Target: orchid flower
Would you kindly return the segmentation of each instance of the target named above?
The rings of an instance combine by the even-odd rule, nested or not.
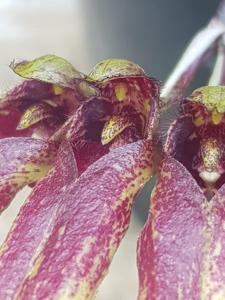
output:
[[[57,298],[61,294],[76,294],[77,299],[92,297],[128,227],[133,198],[154,171],[153,149],[158,143],[157,133],[159,113],[159,85],[157,81],[146,76],[142,68],[130,61],[113,59],[100,62],[88,75],[74,80],[74,72],[69,72],[70,64],[55,56],[48,55],[31,61],[14,64],[13,68],[16,73],[27,78],[24,82],[7,93],[2,100],[3,109],[17,108],[19,117],[13,130],[31,129],[28,133],[39,137],[10,137],[1,139],[2,162],[5,164],[2,188],[3,192],[7,191],[7,198],[1,205],[3,211],[17,191],[27,184],[38,182],[20,212],[14,228],[8,237],[13,243],[17,241],[23,244],[23,250],[13,246],[17,253],[12,254],[9,240],[1,249],[2,259],[0,270],[2,280],[0,297],[13,297],[20,291],[17,297],[28,297],[29,293],[26,289],[30,289],[25,281],[33,279],[33,268],[46,256],[53,255],[53,248],[63,254],[62,267],[65,271],[55,273],[56,277],[48,282],[58,285],[53,294],[50,286],[45,290],[41,286],[35,298]],[[73,276],[79,279],[70,292],[67,285]],[[36,174],[44,155],[45,172]],[[7,270],[17,273],[17,279],[9,280]],[[33,158],[32,154],[36,155],[37,166],[33,169]],[[36,91],[38,95],[34,97],[34,87],[39,86],[40,92]],[[65,250],[58,248],[59,244],[65,244]],[[52,245],[48,246],[51,236],[54,240]],[[7,157],[3,154],[11,146]],[[20,287],[24,280],[24,292]],[[55,268],[60,266],[57,258]],[[74,266],[70,263],[74,256]],[[71,86],[64,87],[69,81]],[[44,93],[47,84],[48,93]],[[15,257],[15,265],[11,260]],[[84,228],[78,233],[83,224]],[[8,186],[13,187],[8,191]],[[11,234],[15,236],[11,239]]]
[[[224,193],[225,165],[224,139],[225,135],[224,41],[225,31],[224,18],[225,4],[223,0],[217,13],[207,26],[195,36],[161,91],[159,81],[147,76],[141,67],[127,60],[110,59],[98,63],[88,75],[79,72],[65,59],[52,55],[42,56],[31,61],[13,62],[10,67],[25,80],[0,98],[0,159],[1,163],[0,194],[0,211],[4,210],[19,190],[26,185],[32,186],[33,190],[22,207],[5,241],[0,249],[0,299],[64,299],[89,300],[94,298],[98,287],[106,274],[115,253],[128,228],[133,204],[137,193],[154,174],[158,178],[151,196],[149,216],[138,241],[137,260],[139,279],[138,300],[169,299],[225,299],[224,243],[225,229]],[[189,97],[184,94],[200,65],[216,52],[217,58],[208,85],[198,88]],[[170,125],[163,145],[160,132],[160,117],[167,108],[174,105],[178,106],[178,114]]]

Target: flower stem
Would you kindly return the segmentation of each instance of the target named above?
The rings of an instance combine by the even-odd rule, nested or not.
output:
[[[224,38],[222,38],[218,46],[217,51],[217,56],[215,64],[211,75],[209,80],[208,85],[214,86],[217,85],[224,84],[225,82],[225,49]]]
[[[194,77],[198,69],[207,57],[212,54],[212,48],[216,45],[218,41],[225,32],[225,0],[222,0],[220,4],[215,15],[211,20],[208,25],[195,35],[181,57],[171,74],[168,78],[162,90],[161,96],[164,103],[172,102],[178,100],[183,94],[185,90],[189,85],[191,81]]]

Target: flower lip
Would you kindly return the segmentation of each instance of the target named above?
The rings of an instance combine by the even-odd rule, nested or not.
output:
[[[222,175],[218,172],[214,171],[211,172],[207,171],[203,171],[199,173],[200,178],[205,182],[209,183],[213,183],[217,182],[217,181],[221,176]]]
[[[225,87],[203,87],[193,92],[191,96],[183,100],[180,107],[180,114],[170,127],[164,149],[164,151],[182,163],[189,171],[203,189],[214,188],[217,190],[223,183],[225,178],[225,155],[224,151],[225,129],[225,116],[223,111],[222,113],[223,103],[223,93],[224,95],[224,110],[225,108]],[[216,99],[222,99],[220,105],[216,104]],[[213,98],[209,98],[211,94]]]

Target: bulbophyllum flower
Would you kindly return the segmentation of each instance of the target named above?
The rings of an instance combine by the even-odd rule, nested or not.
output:
[[[98,64],[90,74],[78,79],[70,78],[65,70],[65,61],[54,68],[54,60],[62,62],[60,58],[48,56],[14,65],[15,72],[30,79],[8,94],[2,101],[10,111],[14,104],[19,113],[19,129],[32,127],[31,133],[37,128],[42,132],[47,126],[47,135],[41,135],[42,139],[22,137],[4,138],[0,140],[1,159],[6,171],[3,187],[14,186],[13,192],[2,205],[2,211],[17,191],[24,185],[37,183],[21,210],[7,238],[0,251],[0,299],[59,299],[63,298],[84,299],[92,299],[99,284],[105,275],[114,254],[129,225],[131,210],[135,195],[155,171],[158,142],[157,132],[159,113],[159,86],[157,81],[147,77],[139,66],[131,62],[123,60],[107,60]],[[30,103],[28,97],[23,98],[24,93],[33,96],[25,87],[33,85],[37,81],[40,87],[50,82],[51,94],[55,83],[63,90],[59,97],[53,93],[49,103],[42,92]],[[56,118],[60,122],[49,130],[49,120],[55,120],[54,109],[48,116],[43,103],[51,106],[53,101],[61,109]],[[11,148],[7,158],[4,154],[7,146]],[[38,172],[38,168],[43,163],[45,172]],[[64,110],[72,107],[66,119]],[[64,78],[71,86],[63,86]],[[45,117],[36,118],[39,113]],[[64,90],[69,89],[69,96]],[[78,89],[82,96],[78,97]]]
[[[225,162],[225,156],[223,143],[225,136],[225,108],[224,101],[225,90],[224,86],[207,86],[195,90],[191,96],[181,102],[180,115],[172,124],[168,134],[167,142],[165,146],[166,152],[171,155],[183,164],[191,173],[201,187],[206,193],[212,194],[217,191],[224,182]]]
[[[52,55],[47,55],[30,62],[12,63],[11,66],[15,72],[28,79],[3,95],[0,100],[0,160],[1,164],[0,195],[0,211],[6,208],[11,200],[20,189],[28,184],[33,185],[46,174],[53,165],[58,146],[55,141],[49,141],[48,138],[65,122],[67,114],[72,113],[79,107],[79,102],[86,98],[78,91],[80,82],[84,76],[73,68],[71,64],[62,58]],[[38,133],[39,139],[24,137],[33,135]]]
[[[110,59],[103,61],[96,65],[92,72],[88,76],[88,83],[94,84],[95,90],[98,90],[98,95],[92,96],[83,103],[79,108],[50,139],[55,141],[65,139],[73,145],[79,173],[83,172],[89,164],[110,150],[117,147],[146,138],[149,134],[155,138],[157,144],[157,136],[156,132],[158,127],[159,111],[159,102],[154,100],[159,98],[159,84],[155,79],[149,78],[145,75],[143,69],[130,61]]]
[[[14,72],[26,79],[23,82],[11,90],[2,95],[0,101],[0,117],[2,137],[8,136],[29,135],[38,130],[38,134],[46,138],[64,123],[68,116],[75,111],[82,101],[87,98],[88,88],[86,84],[86,90],[81,91],[79,87],[84,80],[85,75],[79,72],[68,62],[64,59],[53,55],[45,55],[30,62],[26,61],[17,62],[13,61],[10,65]],[[11,126],[2,126],[8,121],[11,120]]]
[[[180,113],[176,120],[170,125],[158,173],[158,181],[151,199],[151,210],[147,221],[139,239],[138,247],[139,293],[138,299],[224,299],[225,295],[224,246],[224,218],[225,214],[224,205],[224,195],[225,187],[224,166],[225,160],[224,151],[225,119],[225,86],[205,86],[194,91],[191,96],[182,101],[180,105]]]
[[[0,251],[0,299],[19,300],[64,299],[89,300],[93,298],[128,227],[133,203],[137,193],[153,174],[158,178],[152,195],[149,216],[138,241],[139,300],[212,299],[225,299],[224,243],[225,213],[224,209],[225,169],[224,161],[225,97],[224,79],[225,63],[224,41],[225,29],[225,1],[223,0],[217,12],[208,25],[195,36],[164,86],[159,100],[159,82],[147,77],[139,66],[129,61],[112,59],[101,62],[87,75],[77,72],[70,63],[59,57],[48,55],[29,62],[14,63],[12,67],[15,72],[25,78],[24,82],[0,99],[0,163],[2,167],[0,174],[0,210],[5,209],[16,192],[27,184],[35,187],[21,209]],[[205,59],[214,53],[217,49],[217,58],[208,86],[198,89],[189,97],[184,98],[184,92]],[[179,103],[179,114],[169,128],[166,141],[162,148],[159,132],[159,114],[181,99]]]

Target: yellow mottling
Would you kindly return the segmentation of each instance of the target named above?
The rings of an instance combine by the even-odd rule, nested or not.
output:
[[[211,250],[214,243],[212,232],[215,230],[213,222],[212,215],[210,214],[211,210],[209,206],[207,206],[205,211],[207,218],[206,226],[202,230],[204,243],[202,249],[203,258],[202,259],[202,270],[200,274],[201,283],[201,287],[200,300],[212,299],[215,300],[225,300],[225,287],[221,286],[215,279],[214,274],[219,274],[220,272],[217,265],[215,260],[215,256],[219,255],[221,251],[221,245],[218,241],[215,246],[213,254],[212,256]]]
[[[126,95],[128,91],[127,88],[127,87],[124,83],[120,83],[116,85],[115,90],[115,94],[118,101],[122,101],[126,99]]]
[[[146,99],[144,102],[144,108],[145,112],[149,113],[151,109],[150,104],[150,99]]]
[[[91,300],[94,296],[97,288],[107,272],[107,267],[103,272],[99,280],[93,284],[92,278],[99,266],[102,260],[102,257],[97,255],[93,260],[87,276],[80,281],[77,287],[73,281],[69,282],[59,290],[55,298],[56,299],[65,300],[63,299],[84,300]],[[120,177],[127,178],[127,184],[114,205],[111,209],[113,210],[120,206],[125,201],[130,202],[126,205],[131,205],[133,198],[139,190],[142,185],[147,181],[152,174],[152,170],[150,166],[147,165],[146,167],[139,164],[133,167],[133,172],[136,172],[132,176],[131,180],[130,170],[129,173],[124,172]],[[92,243],[96,243],[95,238],[90,236],[83,241],[82,249],[79,255],[74,258],[77,266],[82,269],[82,258],[89,253],[92,249]],[[121,228],[115,224],[115,230],[112,230],[113,236],[109,242],[107,255],[109,260],[111,260],[116,251],[118,245],[117,234],[125,234],[125,230],[121,231]],[[149,159],[149,152],[145,151],[143,155],[147,156],[143,158]]]
[[[90,237],[87,237],[87,238],[83,240],[82,248],[79,253],[80,254],[75,257],[76,263],[76,265],[81,269],[83,269],[83,265],[82,261],[83,257],[88,254],[91,250],[91,245],[95,243],[95,239],[96,239],[93,235],[93,237],[88,236]]]
[[[66,286],[61,288],[57,294],[56,298],[54,299],[65,300],[69,299],[78,300],[89,300],[93,299],[94,295],[95,295],[97,286],[101,282],[98,282],[96,287],[95,288],[91,287],[91,280],[89,279],[93,278],[95,273],[98,268],[101,261],[101,259],[98,255],[97,257],[95,257],[91,268],[89,274],[88,272],[88,277],[83,278],[83,280],[79,282],[79,286],[75,286],[75,282],[72,280],[66,282]],[[103,278],[105,274],[102,274]],[[100,281],[103,279],[101,277]]]
[[[113,116],[106,122],[103,128],[101,136],[101,141],[103,145],[107,144],[110,142],[119,134],[126,128],[130,125],[130,122],[124,118],[119,116]]]
[[[124,190],[121,194],[120,197],[116,203],[114,204],[113,209],[114,209],[119,206],[120,206],[123,201],[128,198],[130,199],[134,199],[133,198],[140,189],[143,184],[149,179],[152,174],[152,170],[153,171],[151,167],[147,167],[140,170],[139,168],[138,172],[139,172],[134,180],[131,182],[129,184]],[[122,176],[126,177],[126,173]],[[129,206],[129,203],[128,204]]]
[[[156,205],[154,204],[156,204],[153,200],[155,199],[155,195],[157,192],[156,186],[155,186],[152,191],[151,196],[152,201],[151,208],[151,214],[155,217],[153,218],[152,219],[152,236],[153,240],[156,239],[158,239],[159,241],[160,237],[161,237],[159,232],[156,227],[156,220],[158,220],[158,218],[159,214],[160,214],[158,209],[156,209]],[[161,171],[165,173],[163,174],[169,174],[163,171]],[[170,175],[171,177],[171,174]]]
[[[51,166],[47,164],[42,164],[38,165],[33,163],[29,163],[26,165],[22,165],[21,169],[18,165],[17,171],[10,176],[2,176],[0,179],[0,184],[4,184],[6,182],[10,183],[12,193],[16,192],[18,189],[23,187],[26,185],[37,181],[46,175],[49,170]]]
[[[196,89],[189,98],[191,101],[200,103],[204,105],[207,109],[207,110],[212,111],[215,109],[220,113],[224,113],[225,111],[225,86],[203,86],[203,87]]]
[[[211,281],[210,270],[211,260],[209,259],[209,255],[208,251],[210,244],[210,237],[211,235],[209,231],[205,228],[203,231],[203,237],[205,241],[205,243],[203,247],[203,251],[204,255],[203,260],[202,270],[200,274],[201,286],[201,291],[200,300],[204,300],[207,299],[213,286],[213,282]]]
[[[32,278],[35,277],[39,270],[42,263],[44,259],[44,256],[41,254],[36,260],[34,264],[30,273],[29,272],[28,278]]]
[[[90,287],[88,282],[84,281],[81,282],[77,288],[75,288],[74,283],[71,279],[71,282],[67,282],[67,283],[66,287],[61,288],[54,299],[63,300],[73,299],[74,300],[91,300],[93,296],[93,294],[90,294]],[[75,289],[75,294],[73,294],[73,292]]]
[[[215,108],[212,112],[211,119],[212,119],[212,123],[215,125],[219,125],[221,122],[223,118],[223,114],[218,112]]]
[[[40,179],[46,175],[49,170],[49,169],[53,166],[46,163],[47,164],[41,164],[39,165],[31,163],[29,163],[25,166],[24,167],[25,171],[28,172],[29,183],[34,182]]]
[[[14,72],[22,77],[31,79],[30,78],[56,84],[57,82],[61,85],[62,84],[69,87],[74,86],[73,79],[79,79],[83,78],[83,74],[77,71],[69,62],[62,58],[54,55],[46,55],[37,58],[31,61],[24,61],[17,63],[14,60],[10,65]]]
[[[49,106],[43,103],[37,103],[32,105],[26,110],[24,112],[20,118],[19,123],[17,127],[18,130],[23,129],[25,129],[39,122],[44,119],[51,117],[52,117],[52,113]]]
[[[200,117],[195,118],[193,122],[197,127],[199,127],[203,125],[205,121],[204,120],[203,116],[198,116]]]
[[[215,138],[210,138],[203,140],[201,143],[200,149],[203,162],[205,169],[211,171],[218,170],[216,169],[220,162],[221,154],[221,146],[217,139]]]
[[[79,286],[77,290],[78,291],[73,298],[73,300],[91,300],[93,296],[92,292],[91,294],[90,291],[90,287],[88,283],[89,282],[83,281],[82,281]],[[61,300],[61,298],[59,298],[60,300]],[[69,299],[67,298],[65,298],[65,299]],[[63,299],[64,300],[64,298]]]
[[[110,261],[111,261],[118,247],[114,242],[115,241],[113,241],[110,246],[109,253],[109,257]]]
[[[64,91],[64,90],[61,86],[54,84],[53,83],[52,90],[53,88],[53,93],[56,95],[61,95]]]
[[[36,105],[32,105],[34,106],[29,107],[22,115],[20,119],[19,124],[17,127],[17,129],[25,129],[31,126],[32,124],[33,126],[34,120],[33,115],[36,111],[37,109]]]
[[[104,60],[98,63],[89,74],[88,76],[90,80],[99,81],[107,80],[111,78],[120,76],[121,77],[138,76],[142,75],[141,76],[145,75],[144,71],[141,67],[134,63],[130,61],[121,59],[110,59]]]

